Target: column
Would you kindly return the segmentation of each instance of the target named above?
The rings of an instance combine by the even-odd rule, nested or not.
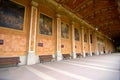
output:
[[[98,44],[97,37],[97,33],[95,32],[94,38],[95,42],[95,45],[94,43],[95,47],[95,54],[98,55],[99,55],[98,48]]]
[[[30,21],[31,19],[30,23],[30,27],[29,40],[29,45],[27,59],[27,65],[31,65],[36,63],[36,61],[35,56],[36,58],[35,51],[35,46],[36,38],[36,34],[37,20],[37,14],[38,8],[37,10],[38,3],[37,3],[33,1],[31,1],[31,17]]]
[[[57,14],[57,20],[56,18],[57,24],[57,50],[56,57],[57,61],[58,61],[62,60],[61,47],[61,15],[59,14]]]
[[[107,38],[105,38],[105,53],[108,53],[108,48],[107,45],[108,47],[107,41],[108,43]]]
[[[104,37],[103,44],[103,54],[105,54],[105,39]]]
[[[76,22],[72,21],[72,26],[71,24],[72,28],[72,56],[74,60],[76,58],[75,45],[75,40],[74,27],[74,23]]]
[[[82,40],[81,41],[82,49],[82,53],[83,57],[86,57],[85,51],[84,40],[84,28],[82,24],[81,29],[82,29],[81,32],[82,33],[81,36]]]
[[[91,57],[92,55],[91,44],[91,37],[90,28],[88,31],[88,37],[89,41],[88,39],[89,43],[88,41],[89,47],[89,53]]]

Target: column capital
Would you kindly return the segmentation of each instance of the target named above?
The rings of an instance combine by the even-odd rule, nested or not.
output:
[[[75,23],[74,19],[73,21],[72,19],[71,24],[74,25]]]
[[[80,25],[83,26],[83,22],[81,20]]]
[[[61,18],[61,16],[58,12],[56,15],[57,18]]]
[[[61,8],[62,7],[61,4],[58,4],[56,7],[57,10],[59,11]]]
[[[82,29],[84,29],[84,26],[79,27]]]
[[[93,31],[89,28],[88,31],[89,32]]]
[[[32,6],[38,7],[38,3],[32,0],[31,3]]]
[[[82,22],[80,22],[80,27],[81,29],[85,28],[84,25],[84,23]]]

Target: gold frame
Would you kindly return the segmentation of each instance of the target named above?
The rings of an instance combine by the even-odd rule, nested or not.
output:
[[[39,14],[38,23],[38,34],[41,35],[45,36],[50,37],[54,35],[54,18],[45,13],[41,12],[37,12],[39,13],[38,16]],[[40,33],[40,14],[44,15],[52,19],[52,31],[51,35],[47,35],[43,34]]]
[[[25,28],[26,18],[26,6],[21,3],[18,2],[13,0],[10,0],[10,1],[20,5],[24,7],[24,18],[23,25],[23,29],[21,30],[10,28],[2,26],[0,28],[2,29],[9,30],[13,31],[24,32]]]
[[[80,32],[78,28],[74,28],[74,31],[75,41],[80,41]],[[75,29],[78,30],[78,36],[79,34],[78,39],[79,40],[76,40]]]
[[[70,39],[70,25],[67,23],[63,21],[61,21],[61,24],[63,23],[67,25],[68,25],[68,38],[63,38],[62,36],[62,24],[61,26],[61,38],[64,39]]]

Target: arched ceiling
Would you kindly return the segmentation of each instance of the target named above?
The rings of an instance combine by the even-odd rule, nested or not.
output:
[[[118,3],[116,3],[120,1],[118,0],[119,1],[115,0],[53,0],[60,4],[64,7],[72,12],[84,20],[91,25],[96,28],[97,26],[98,30],[99,31],[108,36],[115,42],[118,44],[118,41],[120,44],[120,15],[118,9]]]

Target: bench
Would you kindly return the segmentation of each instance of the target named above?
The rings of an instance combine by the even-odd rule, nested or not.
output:
[[[80,53],[76,53],[76,57],[78,58],[82,57],[82,54]]]
[[[54,57],[53,59],[52,55],[40,55],[39,57],[40,63],[47,62],[54,61]]]
[[[94,51],[93,53],[92,51],[92,55],[95,55]]]
[[[71,58],[70,54],[62,54],[64,60],[65,59],[71,59]]]
[[[88,56],[91,55],[89,53],[85,53],[87,57]]]
[[[3,67],[4,65],[4,67],[9,65],[13,65],[13,64],[17,66],[18,64],[19,62],[20,64],[20,60],[19,57],[0,57],[0,67]]]

